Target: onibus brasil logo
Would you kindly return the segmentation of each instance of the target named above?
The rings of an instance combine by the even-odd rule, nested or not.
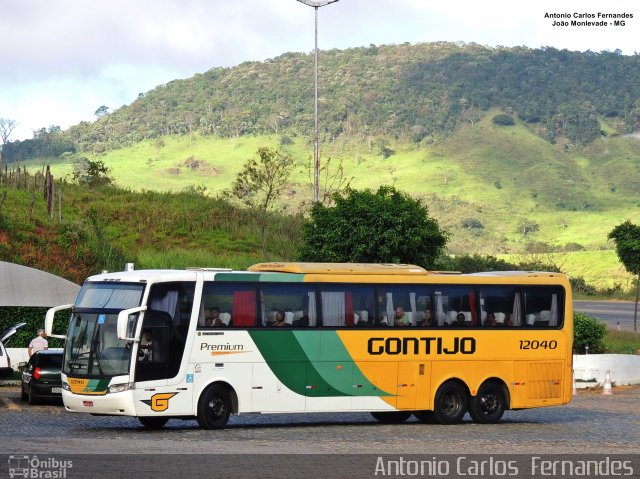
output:
[[[67,470],[73,467],[72,460],[62,460],[51,457],[41,458],[37,456],[21,455],[10,455],[8,459],[9,478],[17,478],[62,479],[67,478]]]

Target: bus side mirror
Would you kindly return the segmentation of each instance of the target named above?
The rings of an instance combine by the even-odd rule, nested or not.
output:
[[[146,306],[137,307],[128,309],[119,312],[117,320],[117,335],[119,340],[136,341],[134,337],[137,317],[134,321],[130,319],[131,315],[147,310]]]
[[[44,327],[46,335],[50,337],[57,338],[66,339],[66,335],[61,335],[53,334],[53,324],[55,313],[62,310],[72,308],[75,304],[66,304],[68,305],[63,305],[52,308],[47,311],[45,318],[45,323]]]

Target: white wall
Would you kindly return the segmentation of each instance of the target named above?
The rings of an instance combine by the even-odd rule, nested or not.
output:
[[[617,385],[640,384],[640,355],[612,354],[592,354],[588,355],[574,355],[573,360],[574,378],[579,381],[590,381],[594,380],[600,384],[604,384],[606,372],[610,369],[611,381]]]

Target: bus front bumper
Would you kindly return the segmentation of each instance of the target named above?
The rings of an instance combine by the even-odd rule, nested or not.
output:
[[[117,393],[110,393],[102,395],[85,395],[70,393],[72,392],[63,389],[62,394],[63,402],[66,410],[72,412],[77,412],[104,415],[112,415],[135,416],[134,402],[131,390]]]

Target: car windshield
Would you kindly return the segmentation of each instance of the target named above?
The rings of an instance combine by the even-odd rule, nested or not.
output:
[[[139,306],[145,285],[141,284],[117,283],[110,282],[106,283],[85,283],[79,293],[69,325],[62,369],[64,373],[73,376],[107,377],[128,374],[131,357],[131,343],[117,338],[117,319],[119,311]],[[134,328],[138,315],[131,315],[130,327]]]

